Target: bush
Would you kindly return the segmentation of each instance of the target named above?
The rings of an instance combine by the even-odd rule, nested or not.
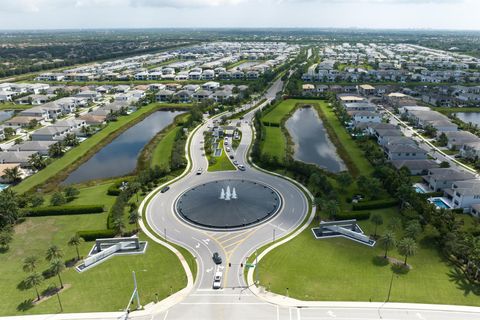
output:
[[[366,220],[370,219],[370,217],[371,213],[367,211],[362,211],[364,212],[340,212],[336,215],[336,219],[339,220],[349,220],[353,219],[360,220]]]
[[[116,235],[114,230],[107,229],[103,229],[101,230],[93,230],[79,231],[78,230],[77,235],[82,238],[86,241],[95,241],[96,239],[103,238],[112,238]]]
[[[113,185],[109,187],[107,191],[107,195],[113,196],[117,196],[120,195],[121,190],[120,190],[118,185]]]
[[[397,199],[389,198],[390,199],[385,199],[370,201],[361,202],[353,204],[353,209],[354,211],[367,210],[376,209],[387,208],[395,206],[397,206],[399,202]]]
[[[33,217],[38,216],[45,216],[64,215],[87,214],[97,213],[101,213],[104,211],[104,207],[101,205],[77,205],[75,206],[56,206],[48,207],[32,208],[28,208],[24,210],[25,216]]]

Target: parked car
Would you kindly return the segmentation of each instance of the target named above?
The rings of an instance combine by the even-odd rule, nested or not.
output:
[[[170,188],[169,186],[164,186],[166,187],[162,188],[160,192],[163,193],[167,192]]]
[[[212,258],[214,262],[214,263],[218,265],[222,263],[222,259],[218,253],[219,252],[215,252],[212,257]]]
[[[203,168],[199,168],[196,173],[197,175],[201,175],[203,171]]]
[[[234,156],[232,155],[229,156],[230,159],[234,159]]]
[[[239,165],[238,168],[240,171],[245,171],[246,169],[243,165]]]
[[[221,287],[222,276],[222,272],[221,271],[217,271],[214,276],[213,287],[213,289],[220,289]]]
[[[233,163],[236,167],[238,165],[238,161],[236,160],[234,160]]]

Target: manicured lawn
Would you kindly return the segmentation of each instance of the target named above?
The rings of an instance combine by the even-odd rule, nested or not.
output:
[[[172,292],[176,292],[186,285],[186,277],[179,261],[173,253],[150,240],[145,255],[114,257],[88,271],[81,274],[76,272],[73,268],[69,268],[62,273],[62,281],[70,286],[60,294],[64,312],[117,311],[125,307],[131,294],[133,286],[131,271],[136,271],[142,305],[155,300],[155,293],[159,294],[160,299],[164,298]],[[81,229],[86,230],[101,229],[105,228],[107,213],[98,214],[28,218],[24,222],[18,225],[9,250],[0,254],[0,292],[7,293],[2,295],[2,302],[0,306],[0,315],[6,315],[38,313],[55,313],[60,311],[55,296],[24,312],[16,309],[23,301],[36,298],[34,289],[20,290],[16,286],[28,275],[22,271],[22,263],[26,256],[34,255],[42,259],[38,269],[39,273],[49,268],[44,259],[45,252],[49,245],[54,244],[59,245],[65,254],[64,259],[69,260],[76,256],[75,248],[67,247],[67,240]],[[82,188],[79,197],[71,204],[87,204],[104,203],[108,208],[116,198],[105,195],[110,184],[106,183],[96,186]],[[82,243],[79,249],[82,256],[86,256],[94,243]],[[44,281],[40,287],[40,292],[53,283],[58,284],[58,277],[53,277]]]
[[[432,110],[447,114],[451,113],[466,112],[480,112],[480,107],[466,107],[462,108],[448,107],[432,107]]]
[[[318,103],[318,100],[309,100],[291,99],[282,101],[282,102],[273,109],[267,113],[263,118],[262,116],[262,122],[267,123],[280,124],[284,117],[288,115],[295,107],[298,104],[314,104]]]
[[[271,252],[259,262],[260,281],[262,285],[277,293],[285,295],[288,286],[290,297],[305,300],[340,301],[385,301],[392,276],[391,265],[379,266],[374,263],[374,257],[383,253],[382,249],[368,247],[343,238],[315,240],[309,227],[296,238]],[[480,297],[472,293],[468,284],[456,281],[455,273],[438,252],[431,238],[427,236],[419,240],[419,248],[416,255],[408,259],[413,268],[408,274],[400,275],[394,273],[390,301],[399,302],[471,305],[480,306]],[[385,223],[396,214],[394,209],[375,211],[382,213]],[[369,221],[360,223],[366,233],[371,233],[374,228]],[[394,249],[389,255],[401,260],[403,259]],[[384,228],[379,228],[380,234]]]
[[[165,167],[169,166],[171,158],[172,150],[176,135],[181,129],[180,127],[176,127],[169,131],[156,146],[153,151],[151,165],[153,167],[157,165],[160,167]]]
[[[223,148],[223,139],[219,141],[219,145],[222,146],[222,154],[218,157],[213,157],[216,159],[216,163],[212,165],[209,165],[208,170],[212,172],[217,171],[221,171],[236,170],[236,168],[232,163],[228,157],[228,156]]]
[[[101,143],[110,136],[127,125],[141,119],[150,113],[157,109],[169,107],[173,105],[150,104],[127,116],[119,117],[117,121],[109,123],[105,128],[65,154],[62,158],[57,159],[44,169],[32,176],[26,179],[18,185],[13,188],[16,192],[21,193],[25,192],[39,185],[44,183],[49,179],[60,173],[65,173],[72,165],[81,160],[83,156],[89,152],[96,151]],[[177,107],[183,107],[181,104]]]
[[[266,126],[263,128],[264,132],[264,139],[261,144],[261,149],[263,154],[267,154],[272,157],[276,157],[280,160],[285,159],[286,155],[286,150],[287,144],[285,136],[281,129],[278,127],[270,127]]]
[[[364,153],[348,133],[343,125],[341,124],[336,115],[331,108],[330,109],[325,101],[318,101],[319,103],[317,109],[322,120],[329,134],[330,138],[335,145],[340,156],[344,161],[352,175],[362,174],[363,175],[368,175],[373,172],[373,168],[369,161],[365,158]]]
[[[6,103],[0,103],[0,111],[3,110],[22,110],[27,109],[33,107],[30,105],[26,105],[16,104],[12,102],[8,102]]]

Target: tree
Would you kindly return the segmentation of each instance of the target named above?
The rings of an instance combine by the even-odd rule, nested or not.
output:
[[[401,255],[405,257],[404,264],[405,265],[407,265],[407,258],[415,255],[417,249],[417,245],[414,239],[410,238],[405,238],[401,240],[400,241],[397,247],[398,251]]]
[[[28,162],[29,165],[36,170],[40,170],[46,167],[47,164],[45,158],[37,153],[33,154],[32,154],[29,159]]]
[[[47,261],[51,262],[55,260],[59,260],[63,257],[63,253],[61,249],[56,245],[52,245],[47,249],[46,254],[46,256],[45,257]]]
[[[65,204],[66,202],[66,200],[64,196],[61,192],[55,192],[52,196],[50,200],[50,204],[53,206],[60,206]]]
[[[66,135],[64,140],[63,141],[63,145],[71,147],[78,146],[79,142],[78,139],[75,134],[70,134],[70,133]]]
[[[54,158],[58,158],[62,156],[63,156],[64,152],[62,144],[60,142],[56,142],[58,143],[52,144],[49,148],[48,153],[50,157]]]
[[[380,246],[384,249],[385,249],[384,257],[385,259],[387,258],[388,250],[389,250],[395,247],[396,244],[395,233],[391,231],[387,231],[379,240]]]
[[[67,186],[63,191],[66,198],[70,201],[72,200],[80,193],[79,190],[71,186]]]
[[[35,271],[38,266],[39,261],[37,257],[35,256],[30,256],[26,258],[25,258],[23,262],[23,266],[22,268],[24,272],[30,273]]]
[[[371,218],[371,222],[375,225],[374,238],[376,238],[377,234],[377,230],[378,226],[383,224],[383,217],[379,214],[374,214]]]
[[[136,229],[139,230],[139,226],[138,221],[139,221],[141,217],[137,210],[135,209],[134,209],[129,212],[128,220],[129,219],[129,224],[134,224],[136,225]]]
[[[62,279],[60,275],[60,274],[65,268],[65,266],[63,262],[57,259],[53,259],[55,260],[52,260],[50,265],[50,269],[54,274],[58,276],[61,288],[63,289],[64,287]]]
[[[40,300],[40,296],[38,291],[38,287],[41,283],[43,281],[43,277],[37,272],[35,272],[31,274],[24,280],[25,285],[30,288],[32,287],[35,288],[36,293],[38,302]]]
[[[117,216],[113,221],[113,229],[115,230],[116,234],[122,234],[125,228],[125,225],[121,216]]]
[[[30,203],[32,207],[36,207],[41,206],[44,202],[45,201],[43,197],[39,194],[33,194],[30,198]]]
[[[6,168],[4,171],[4,175],[3,173],[2,178],[6,180],[11,183],[17,183],[22,180],[20,170],[18,166],[11,168]]]
[[[14,224],[17,220],[20,214],[19,207],[17,199],[17,194],[10,189],[6,189],[0,193],[0,230],[7,226]]]
[[[83,238],[82,238],[77,234],[75,234],[68,242],[68,246],[72,247],[73,246],[75,247],[77,255],[77,260],[80,260],[80,258],[78,246],[83,242]]]
[[[352,184],[353,180],[351,176],[348,172],[342,172],[337,175],[336,179],[341,188],[344,189],[348,188],[348,186]]]
[[[6,229],[0,231],[0,248],[2,248],[8,251],[9,245],[13,237],[12,236],[12,231],[6,228]]]
[[[405,228],[405,236],[409,238],[416,239],[417,239],[421,232],[422,232],[422,228],[418,220],[412,220],[408,222],[406,227]]]
[[[391,231],[395,231],[396,230],[400,227],[402,223],[400,218],[396,217],[393,217],[388,224],[387,228]]]
[[[438,140],[438,144],[443,147],[446,146],[447,146],[448,142],[448,138],[444,132],[442,132],[439,136],[437,142]]]

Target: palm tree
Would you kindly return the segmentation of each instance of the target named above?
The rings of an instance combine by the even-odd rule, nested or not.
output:
[[[24,281],[25,285],[30,288],[33,287],[34,287],[37,295],[37,300],[40,300],[40,296],[38,291],[38,287],[41,283],[43,280],[42,276],[37,272],[30,274]]]
[[[38,258],[34,256],[30,256],[26,258],[25,257],[23,264],[23,268],[22,266],[23,271],[28,273],[33,272],[35,271],[38,266]]]
[[[76,146],[80,143],[79,142],[75,134],[67,134],[65,137],[64,142],[63,140],[64,145],[72,147]]]
[[[47,249],[46,254],[46,260],[50,262],[54,261],[55,260],[59,260],[63,257],[63,253],[60,248],[56,245],[52,245]]]
[[[139,226],[138,221],[139,221],[141,217],[137,210],[133,209],[135,210],[130,211],[128,217],[130,225],[131,224],[135,224],[136,226],[137,231],[139,230]]]
[[[351,175],[347,172],[343,172],[339,174],[338,174],[336,178],[336,179],[338,183],[342,189],[346,189],[348,186],[352,184],[353,180]]]
[[[404,238],[399,242],[397,247],[398,251],[401,255],[405,257],[404,264],[405,265],[407,265],[407,258],[415,255],[417,249],[417,245],[414,239],[410,238]]]
[[[49,147],[49,149],[48,153],[50,157],[56,158],[61,157],[64,153],[63,147],[62,147],[61,143],[57,142]]]
[[[29,159],[28,162],[30,166],[37,170],[40,170],[46,167],[46,159],[37,153],[34,154],[32,154]]]
[[[385,253],[384,256],[385,260],[387,258],[388,250],[389,250],[395,247],[396,241],[395,237],[395,233],[391,231],[387,231],[379,240],[381,247],[385,249]]]
[[[52,261],[51,262],[50,268],[52,272],[58,276],[61,287],[63,289],[64,287],[60,274],[65,268],[65,266],[63,262],[59,260],[56,259]]]
[[[9,168],[5,169],[2,178],[10,182],[11,183],[16,183],[20,181],[21,181],[21,173],[18,166],[17,167]]]
[[[125,225],[122,218],[120,217],[118,217],[113,220],[113,229],[115,230],[116,234],[122,234],[125,228]]]
[[[378,226],[383,224],[383,218],[382,216],[378,214],[374,214],[371,218],[371,222],[374,223],[375,227],[374,234],[374,238],[376,238],[377,234],[377,230]]]
[[[68,244],[70,247],[75,246],[77,255],[77,260],[80,260],[80,258],[78,246],[83,242],[83,238],[82,238],[77,234],[75,234],[68,242]]]

